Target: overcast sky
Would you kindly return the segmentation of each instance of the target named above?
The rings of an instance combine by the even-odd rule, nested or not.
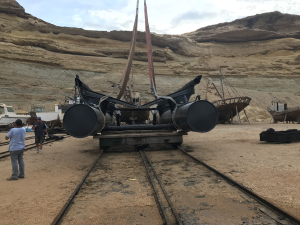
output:
[[[163,34],[180,34],[193,31],[202,27],[223,22],[229,22],[241,18],[265,12],[279,11],[285,13],[300,15],[300,0],[148,0],[147,3],[150,28],[151,32]],[[60,26],[76,27],[91,30],[103,30],[107,31],[116,30],[132,30],[135,14],[136,0],[38,0],[17,0],[25,9],[25,11],[47,22]],[[144,31],[144,17],[143,4],[144,0],[140,0],[140,4],[139,23],[138,30]]]

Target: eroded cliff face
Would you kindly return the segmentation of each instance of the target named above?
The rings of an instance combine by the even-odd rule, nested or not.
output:
[[[194,77],[200,74],[204,76],[201,85],[197,86],[196,93],[205,96],[206,90],[206,78],[210,77],[218,84],[219,74],[218,69],[222,67],[223,72],[233,86],[242,93],[253,98],[253,109],[262,110],[262,116],[274,95],[287,100],[292,99],[291,104],[298,105],[300,99],[295,94],[299,93],[300,75],[300,39],[298,39],[300,17],[275,12],[246,18],[228,23],[216,25],[200,29],[194,32],[182,35],[162,35],[152,34],[155,72],[158,90],[161,95],[169,94]],[[23,8],[14,0],[0,0],[0,62],[1,68],[0,81],[0,102],[8,103],[20,108],[29,110],[31,104],[45,105],[47,109],[53,109],[53,104],[62,101],[65,95],[72,95],[75,75],[77,74],[93,89],[108,94],[112,89],[109,81],[118,82],[125,66],[129,52],[131,31],[88,31],[76,28],[57,27],[26,13]],[[132,70],[134,88],[142,93],[142,100],[146,102],[152,99],[149,84],[147,58],[147,52],[144,33],[139,31]],[[208,87],[208,100],[215,100],[219,98],[213,89]],[[268,118],[266,113],[262,118]]]
[[[18,16],[21,17],[27,18],[26,15],[24,8],[16,1],[14,0],[2,0],[0,3],[0,12],[2,13],[9,14],[13,14]]]
[[[293,38],[300,38],[300,16],[296,15],[285,14],[275,11],[276,12],[266,13],[260,14],[240,19],[227,23],[222,23],[202,28],[190,33],[185,34],[184,36],[191,38],[198,42],[207,42],[215,41],[222,42],[240,42],[257,41],[275,39],[290,37]]]

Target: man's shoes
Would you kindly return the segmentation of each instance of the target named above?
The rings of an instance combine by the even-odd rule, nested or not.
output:
[[[9,177],[11,178],[7,178],[7,181],[18,180],[18,178],[17,178]]]
[[[20,176],[20,175],[17,177],[22,179],[26,177],[24,176]]]
[[[42,154],[42,150],[39,150],[39,154]]]
[[[37,148],[37,153],[39,153],[39,148]]]

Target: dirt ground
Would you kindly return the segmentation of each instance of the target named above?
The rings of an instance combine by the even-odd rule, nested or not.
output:
[[[11,164],[10,157],[0,160],[0,194],[1,198],[0,207],[0,224],[10,224],[11,225],[16,224],[33,225],[50,224],[84,175],[92,163],[96,158],[98,154],[98,142],[91,137],[83,139],[69,138],[64,140],[52,143],[44,146],[42,155],[36,153],[35,149],[30,150],[25,152],[24,156],[25,166],[25,179],[20,179],[17,181],[6,181],[6,178],[11,177]],[[0,134],[0,141],[4,141],[5,134]],[[8,147],[1,147],[1,151],[7,151]],[[33,142],[25,142],[28,144]]]
[[[275,221],[260,211],[260,205],[255,201],[231,186],[208,170],[191,159],[178,150],[162,150],[160,151],[149,151],[147,154],[164,184],[170,198],[184,225],[215,224],[229,225],[236,224],[255,224],[276,225]],[[163,222],[160,218],[159,212],[155,203],[153,192],[148,182],[145,169],[139,152],[130,152],[128,153],[105,153],[77,196],[72,207],[67,216],[64,220],[63,224],[90,224],[88,225],[105,224],[127,225],[136,224],[140,225],[149,224],[162,224]],[[164,201],[163,193],[159,191],[159,197],[162,201],[167,214],[172,224],[176,223],[175,219],[171,217],[171,211],[166,201]]]
[[[259,141],[259,133],[270,128],[277,130],[298,129],[300,128],[298,124],[261,124],[257,123],[249,125],[218,125],[215,129],[208,133],[204,134],[190,133],[184,140],[184,145],[192,147],[194,151],[191,154],[217,169],[237,181],[241,183],[263,197],[274,203],[281,208],[291,213],[300,220],[300,194],[299,190],[300,176],[300,143],[280,144],[272,144]]]
[[[148,181],[145,169],[139,152],[127,152],[125,153],[106,153],[102,156],[74,201],[74,203],[67,216],[64,220],[62,224],[72,224],[76,225],[87,224],[91,225],[106,224],[122,225],[141,224],[145,225],[162,224],[161,218],[157,208],[151,187]]]
[[[176,210],[184,225],[201,225],[199,224],[224,225],[243,224],[247,225],[258,224],[276,225],[275,221],[260,211],[261,205],[246,195],[230,185],[203,166],[181,152],[177,150],[153,152],[146,153],[151,160],[164,183],[167,191]]]
[[[190,153],[233,178],[292,214],[299,217],[300,199],[299,189],[300,173],[299,159],[300,155],[300,143],[282,144],[270,144],[259,142],[259,133],[268,128],[272,127],[276,130],[284,130],[294,128],[299,128],[297,124],[257,124],[247,125],[219,125],[212,131],[206,134],[190,133],[184,139],[184,145],[195,151]],[[26,151],[24,156],[25,162],[25,179],[9,182],[5,180],[11,175],[11,165],[9,157],[0,161],[0,194],[1,198],[0,207],[0,224],[50,224],[91,165],[99,155],[98,142],[90,137],[83,139],[68,138],[64,140],[46,145],[42,155],[37,154],[35,149]],[[117,215],[107,215],[106,224],[110,224],[108,219],[125,217],[134,209],[145,210],[140,219],[140,223],[145,222],[149,223],[149,218],[156,218],[160,215],[155,210],[155,202],[150,189],[146,182],[147,178],[140,162],[135,164],[136,168],[132,165],[136,156],[128,154],[125,161],[123,153],[118,155],[112,154],[105,157],[112,162],[117,161],[112,166],[102,163],[90,176],[90,187],[97,185],[95,192],[99,189],[103,196],[108,195],[114,196],[107,203],[118,206],[130,205],[114,213]],[[95,207],[99,205],[100,215],[104,215],[109,208],[92,198],[91,202]],[[144,199],[130,198],[133,192],[145,195]],[[112,184],[101,187],[101,178]],[[81,204],[75,206],[76,212],[80,214]],[[4,141],[5,134],[0,134],[0,142]],[[76,198],[80,203],[89,199]],[[99,171],[106,172],[107,176],[99,175]],[[0,151],[6,151],[7,147],[1,147]],[[126,169],[117,169],[120,164]],[[74,224],[71,219],[66,224]],[[130,181],[131,177],[139,181]],[[81,194],[88,190],[83,189]]]

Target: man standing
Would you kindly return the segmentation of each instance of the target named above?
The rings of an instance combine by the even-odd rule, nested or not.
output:
[[[37,153],[43,154],[42,153],[42,149],[45,138],[45,133],[48,137],[47,128],[46,130],[46,125],[41,121],[41,117],[37,117],[37,122],[33,124],[32,130],[33,129],[35,133],[35,142],[37,149]]]
[[[23,153],[25,146],[25,138],[26,132],[25,128],[22,127],[22,120],[18,119],[17,119],[14,124],[14,128],[12,128],[6,136],[5,139],[6,140],[10,139],[9,149],[11,158],[12,170],[12,176],[6,180],[10,181],[13,180],[18,180],[18,178],[25,178],[24,173],[24,168]],[[18,169],[18,163],[19,165],[19,172]]]

